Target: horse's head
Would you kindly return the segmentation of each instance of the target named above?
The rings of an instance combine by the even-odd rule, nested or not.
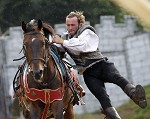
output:
[[[41,20],[35,21],[37,20],[32,20],[28,23],[22,22],[22,29],[24,32],[23,47],[24,53],[26,57],[29,69],[28,67],[29,72],[32,74],[32,75],[35,81],[41,83],[43,81],[43,77],[44,67],[45,67],[49,56],[48,47],[49,47],[48,36],[47,37],[45,36],[49,34],[48,33],[46,34],[43,29],[44,29],[43,24]],[[51,29],[50,34],[53,35],[53,29]]]

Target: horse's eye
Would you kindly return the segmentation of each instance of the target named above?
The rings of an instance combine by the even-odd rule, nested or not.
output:
[[[23,49],[26,50],[26,45],[23,45]]]
[[[50,43],[48,39],[45,39],[45,46],[47,47]]]
[[[43,40],[42,44],[43,48],[45,46],[45,42]]]
[[[23,48],[23,52],[25,55],[25,52],[27,49],[26,45],[24,43]]]

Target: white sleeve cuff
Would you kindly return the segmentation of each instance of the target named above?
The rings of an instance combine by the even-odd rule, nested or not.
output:
[[[65,40],[64,39],[63,46],[68,46],[69,41]]]

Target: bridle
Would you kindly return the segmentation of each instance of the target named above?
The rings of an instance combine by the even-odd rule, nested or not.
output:
[[[44,32],[42,32],[30,31],[32,32],[24,33],[24,37],[26,35],[31,35],[40,34],[44,37],[43,42],[43,47],[44,45],[43,50],[44,54],[42,55],[45,57],[41,58],[43,57],[39,58],[36,58],[36,57],[29,60],[28,63],[29,68],[30,66],[30,64],[35,60],[39,60],[43,62],[45,67],[46,67],[47,62],[49,58],[49,57],[46,53],[46,43],[49,43],[48,39],[47,39],[43,33]],[[26,50],[26,42],[24,42],[23,45],[23,51],[25,55],[27,51]],[[26,59],[28,60],[27,56]]]
[[[37,58],[38,57],[33,58],[32,57],[29,61],[27,56],[26,59],[28,63],[28,72],[32,71],[30,64],[34,61],[37,60],[39,60],[43,62],[43,70],[47,71],[45,72],[48,73],[46,66],[47,68],[47,64],[52,54],[51,53],[47,53],[50,52],[50,51],[47,52],[46,49],[46,45],[50,46],[52,43],[49,42],[49,41],[45,36],[43,32],[30,31],[32,32],[24,33],[24,37],[26,35],[30,35],[41,34],[43,38],[43,57]],[[53,70],[54,72],[50,80],[49,78],[49,81],[47,80],[43,81],[45,82],[41,82],[39,83],[38,81],[39,84],[46,88],[47,87],[51,85],[51,81],[52,82],[56,79],[57,73],[58,75],[57,67],[58,66],[54,65],[54,69]],[[26,56],[25,53],[27,52],[26,49],[26,42],[24,42],[23,45],[23,51],[25,56]],[[34,75],[31,73],[32,76],[37,83],[37,81],[35,79]],[[54,63],[56,63],[55,60]]]
[[[28,55],[25,54],[28,52],[26,46],[27,41],[26,40],[23,44],[23,51],[27,61],[28,66],[28,70],[26,71],[31,72],[31,74],[35,81],[39,83],[42,83],[42,80],[38,80],[38,82],[34,76],[34,73],[32,68],[31,67],[31,63],[35,61],[35,60],[39,60],[43,62],[43,68],[41,69],[44,69],[39,71],[42,73],[43,76],[43,71],[46,69],[48,60],[49,60],[51,54],[46,51],[47,49],[46,50],[46,45],[50,45],[49,42],[49,41],[45,36],[43,33],[44,32],[42,32],[30,31],[32,32],[24,33],[24,36],[29,35],[34,35],[38,34],[42,35],[43,39],[42,42],[43,40],[43,47],[42,45],[43,51],[43,55],[41,56],[44,56],[39,58],[37,57],[29,58]],[[56,74],[56,70],[53,77],[53,78],[57,77],[55,76]],[[45,85],[44,83],[43,85]]]

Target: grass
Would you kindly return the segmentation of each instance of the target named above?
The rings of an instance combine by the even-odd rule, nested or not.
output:
[[[150,85],[148,86],[146,86],[145,89],[147,98],[148,106],[144,109],[139,108],[134,102],[130,100],[128,103],[124,104],[121,106],[117,108],[117,110],[122,119],[150,119],[150,103],[149,105],[150,99]],[[104,115],[99,113],[101,112],[99,111],[97,111],[93,113],[89,113],[78,115],[76,115],[76,119],[104,119]]]

